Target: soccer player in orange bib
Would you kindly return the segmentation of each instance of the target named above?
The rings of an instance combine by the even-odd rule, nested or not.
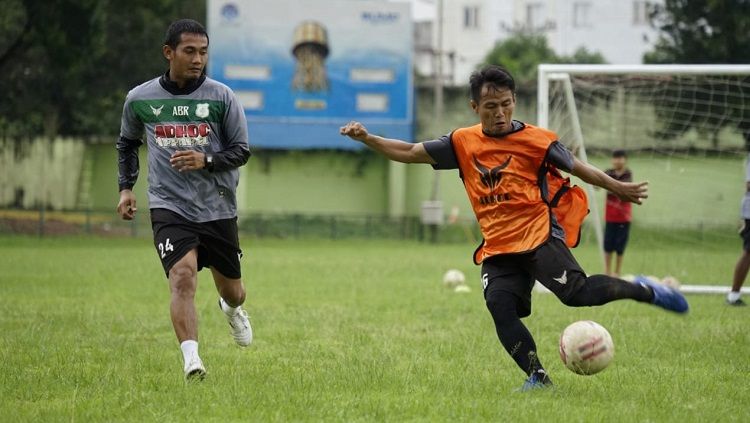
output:
[[[603,188],[626,201],[639,204],[647,197],[647,183],[619,182],[594,167],[577,159],[559,141],[554,132],[512,119],[516,101],[514,80],[506,70],[497,66],[490,66],[472,74],[470,80],[471,106],[481,122],[477,125],[456,130],[435,140],[417,144],[371,135],[360,122],[351,122],[340,129],[341,133],[398,162],[431,164],[435,169],[458,169],[484,238],[474,255],[475,263],[482,266],[482,283],[486,304],[494,321],[500,342],[527,376],[521,390],[551,387],[552,383],[539,358],[534,340],[520,318],[531,315],[531,292],[535,279],[553,292],[564,304],[575,307],[603,305],[615,300],[629,299],[652,304],[677,313],[687,313],[689,304],[677,290],[645,280],[634,284],[605,275],[587,276],[568,249],[577,245],[581,225],[588,212],[587,200],[582,188],[571,186],[559,171],[570,173],[586,182]]]

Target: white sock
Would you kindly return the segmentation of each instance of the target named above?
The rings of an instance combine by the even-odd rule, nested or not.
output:
[[[239,307],[233,307],[229,306],[223,298],[221,300],[221,306],[222,310],[226,315],[230,316],[234,316],[237,312]]]
[[[183,355],[184,362],[187,363],[194,356],[198,356],[198,342],[194,340],[187,340],[179,344]]]
[[[727,299],[729,302],[734,302],[740,299],[741,293],[739,292],[734,291],[730,291],[728,294]]]

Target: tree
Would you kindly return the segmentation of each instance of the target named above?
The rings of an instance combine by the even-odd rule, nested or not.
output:
[[[485,57],[484,64],[493,64],[503,66],[514,76],[519,85],[528,85],[537,79],[537,66],[542,63],[587,63],[591,64],[606,63],[603,56],[597,52],[590,52],[584,47],[578,48],[572,56],[559,56],[549,47],[546,37],[542,34],[520,31],[507,38],[495,44],[494,48]]]
[[[644,55],[644,63],[666,64],[670,63],[693,64],[737,64],[746,63],[750,57],[750,0],[665,0],[663,5],[654,9],[651,15],[652,22],[660,34],[653,50]],[[741,98],[726,95],[736,88],[728,87],[717,87],[716,81],[698,81],[695,87],[685,90],[676,90],[655,104],[657,113],[667,115],[682,107],[693,109],[696,115],[709,117],[699,120],[687,119],[681,122],[674,122],[661,130],[662,134],[680,135],[692,128],[712,135],[714,146],[718,146],[718,132],[726,125],[732,122],[740,122],[737,126],[742,132],[745,139],[746,146],[750,147],[750,119],[745,118]],[[750,83],[750,79],[746,78],[742,83]]]
[[[546,38],[540,34],[535,34],[524,32],[518,32],[510,37],[495,44],[494,48],[489,52],[485,58],[484,63],[498,65],[502,66],[510,72],[514,77],[519,85],[525,85],[536,79],[537,73],[537,66],[541,63],[558,63],[558,58],[554,51],[548,46]]]
[[[577,49],[574,52],[571,56],[563,56],[559,58],[560,63],[579,64],[605,64],[606,61],[603,55],[599,52],[593,51],[589,51],[586,47],[582,46]]]
[[[659,30],[660,34],[653,50],[644,55],[644,63],[676,63],[695,64],[718,63],[746,63],[750,55],[750,3],[746,0],[665,0],[663,6],[655,8],[651,15],[652,24]]]
[[[73,0],[8,0],[0,22],[0,89],[10,101],[0,102],[0,130],[6,138],[31,139],[41,136],[52,137],[59,135],[84,137],[116,134],[118,129],[122,103],[128,89],[164,71],[166,64],[161,54],[161,43],[167,26],[173,19],[190,17],[203,21],[205,17],[205,0],[121,1]]]

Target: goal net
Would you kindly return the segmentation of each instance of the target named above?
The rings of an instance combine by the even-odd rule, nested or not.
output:
[[[740,204],[744,191],[744,162],[750,142],[750,65],[540,65],[538,84],[538,124],[556,131],[564,143],[583,159],[603,168],[608,168],[613,150],[626,150],[635,179],[650,181],[650,197],[644,205],[633,209],[633,230],[638,237],[653,236],[660,242],[682,243],[686,250],[709,252],[712,245],[734,245],[738,254],[740,246],[737,232],[740,215]],[[601,247],[605,193],[588,188],[592,211],[589,221],[590,235]]]

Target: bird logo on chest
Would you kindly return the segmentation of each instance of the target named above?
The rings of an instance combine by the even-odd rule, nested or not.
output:
[[[494,190],[501,181],[503,174],[503,170],[507,168],[510,164],[512,156],[508,156],[504,163],[491,168],[483,164],[474,156],[473,159],[475,169],[478,171],[481,183],[490,190]]]

